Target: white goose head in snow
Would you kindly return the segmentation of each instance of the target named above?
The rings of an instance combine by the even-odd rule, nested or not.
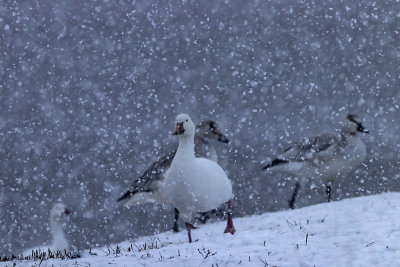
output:
[[[65,217],[65,215],[67,215],[71,214],[71,210],[66,207],[68,206],[64,206],[66,205],[62,203],[58,203],[53,206],[53,207],[50,211],[50,219],[56,220],[60,220],[60,219]]]
[[[68,209],[65,204],[61,203],[58,203],[54,205],[50,211],[50,221],[59,222],[61,223],[65,218],[65,216],[71,214],[71,210]]]
[[[345,133],[349,134],[354,135],[358,132],[366,133],[370,132],[366,129],[365,129],[361,121],[358,116],[353,114],[349,114],[348,116],[347,114],[346,120],[342,123],[344,124],[342,130]]]
[[[173,135],[175,135],[187,137],[194,137],[195,131],[195,126],[189,115],[185,114],[179,114],[176,118],[175,123],[176,121],[176,129]]]

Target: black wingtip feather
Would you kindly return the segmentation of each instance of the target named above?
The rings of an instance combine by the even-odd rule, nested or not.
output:
[[[118,202],[131,197],[132,193],[129,189],[127,192],[118,199],[117,198],[117,202]]]
[[[277,165],[285,164],[289,162],[288,160],[280,159],[275,159],[267,165],[263,167],[263,171],[264,170],[268,169]]]

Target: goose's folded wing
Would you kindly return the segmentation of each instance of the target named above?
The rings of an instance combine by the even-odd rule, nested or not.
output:
[[[170,166],[176,152],[175,150],[163,156],[158,160],[151,165],[143,174],[143,175],[138,178],[133,182],[129,188],[117,201],[119,201],[130,198],[133,195],[139,192],[150,192],[154,190],[156,185],[162,180],[166,171]]]
[[[293,144],[283,151],[279,158],[281,159],[293,161],[303,161],[311,158],[317,153],[323,153],[327,151],[334,146],[334,144],[338,142],[337,136],[329,134],[323,134],[325,135],[316,136],[309,138],[305,138],[301,143],[297,144]]]

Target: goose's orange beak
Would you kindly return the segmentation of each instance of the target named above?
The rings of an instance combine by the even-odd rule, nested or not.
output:
[[[72,211],[70,209],[66,208],[64,212],[67,216],[68,215],[72,213]]]
[[[178,123],[176,123],[176,129],[174,133],[172,134],[174,135],[178,135],[183,134],[185,130],[183,126],[184,123],[182,122]]]

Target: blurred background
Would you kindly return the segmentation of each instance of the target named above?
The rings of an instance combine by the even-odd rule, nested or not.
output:
[[[286,174],[261,171],[262,166],[289,144],[307,136],[340,131],[341,122],[349,112],[358,114],[371,134],[363,136],[368,148],[368,156],[363,165],[339,182],[332,194],[334,200],[389,191],[399,191],[400,118],[399,114],[400,96],[400,5],[398,1],[238,1],[106,1],[11,1],[3,0],[0,7],[0,255],[18,254],[24,249],[50,241],[48,219],[50,207],[56,202],[64,202],[75,212],[67,224],[66,233],[73,247],[81,249],[118,242],[171,229],[173,218],[172,207],[149,205],[126,209],[116,202],[130,183],[161,155],[178,145],[173,135],[175,115],[182,112],[189,113],[196,124],[205,119],[215,120],[230,140],[229,144],[215,144],[221,164],[233,181],[235,194],[234,211],[239,216],[287,209],[295,178]],[[297,207],[323,202],[326,198],[324,186],[310,181],[300,193]]]

